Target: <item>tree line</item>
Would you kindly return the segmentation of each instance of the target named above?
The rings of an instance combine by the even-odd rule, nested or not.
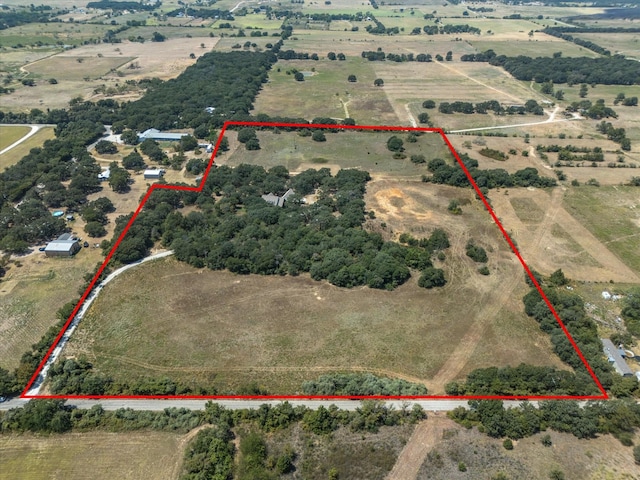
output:
[[[439,112],[445,114],[459,113],[472,114],[474,113],[485,114],[489,111],[493,111],[496,115],[508,115],[519,114],[523,115],[527,113],[538,115],[544,115],[543,108],[535,100],[531,99],[526,101],[524,105],[520,106],[509,106],[505,108],[497,100],[492,100],[481,102],[474,104],[470,102],[457,101],[453,102],[441,102],[438,108]]]
[[[532,186],[540,188],[556,186],[556,180],[539,175],[537,169],[530,167],[517,171],[512,174],[503,169],[479,169],[477,160],[471,158],[464,152],[460,157],[471,176],[480,189],[485,190],[501,187],[525,187]],[[428,169],[432,174],[422,176],[422,181],[461,187],[472,187],[468,179],[461,167],[456,162],[452,165],[447,164],[444,160],[437,158],[428,162]]]
[[[488,62],[492,65],[501,66],[518,80],[529,81],[533,80],[538,83],[550,81],[557,84],[565,83],[574,84],[579,83],[629,85],[640,84],[640,73],[637,67],[637,62],[626,59],[618,54],[610,57],[591,58],[583,57],[539,57],[533,58],[526,56],[508,57],[504,55],[496,55],[494,51],[488,50],[482,53],[462,55],[460,61],[481,62]]]

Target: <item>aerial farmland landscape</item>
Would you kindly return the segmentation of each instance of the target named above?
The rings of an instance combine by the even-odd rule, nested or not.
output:
[[[437,0],[146,0],[48,1],[2,0],[0,12],[0,479],[90,478],[243,479],[640,479],[640,7],[637,1],[537,2]]]

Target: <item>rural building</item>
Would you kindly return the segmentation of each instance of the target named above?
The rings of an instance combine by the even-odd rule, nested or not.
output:
[[[613,364],[615,370],[621,375],[625,377],[633,376],[633,373],[629,367],[626,363],[624,359],[625,354],[623,350],[616,348],[610,339],[601,339],[602,344],[605,355],[607,355],[608,361]]]
[[[278,196],[272,193],[266,195],[262,195],[262,197],[266,202],[279,207],[283,207],[288,198],[295,192],[291,189],[288,189],[282,196]]]
[[[160,179],[164,175],[165,171],[166,170],[160,169],[148,169],[144,171],[144,179]]]
[[[80,248],[78,240],[67,233],[60,236],[55,240],[47,244],[44,251],[46,255],[50,257],[61,256],[69,257],[74,255]]]
[[[142,133],[138,134],[138,137],[141,142],[147,139],[150,139],[158,141],[179,141],[184,136],[188,135],[188,133],[174,133],[162,132],[153,128],[151,128]]]

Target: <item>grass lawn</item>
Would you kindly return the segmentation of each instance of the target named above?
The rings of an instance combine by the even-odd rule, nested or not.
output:
[[[47,140],[55,138],[53,127],[44,127],[28,139],[0,156],[0,171],[4,171],[4,169],[16,163],[26,155],[27,155],[32,148],[40,146]],[[24,128],[22,127],[1,127],[6,128]]]
[[[2,125],[4,126],[0,126],[0,150],[5,148],[17,141],[30,132],[30,128],[26,126],[6,126]]]
[[[167,433],[146,432],[108,433],[95,431],[88,433],[44,436],[22,435],[0,435],[0,457],[2,461],[0,472],[0,480],[33,480],[45,478],[61,478],[72,480],[89,478],[97,480],[118,478],[136,480],[141,478],[176,479],[183,454],[179,435]]]
[[[567,210],[614,253],[618,258],[636,272],[640,274],[640,249],[638,248],[640,236],[640,198],[636,187],[613,186],[609,187],[594,187],[584,186],[579,188],[574,188],[567,191],[564,202]]]

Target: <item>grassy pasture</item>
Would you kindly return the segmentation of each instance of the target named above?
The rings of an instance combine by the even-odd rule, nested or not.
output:
[[[365,288],[346,290],[304,277],[239,276],[226,272],[198,270],[169,258],[130,270],[104,289],[71,341],[69,355],[86,354],[98,369],[120,380],[149,376],[166,376],[188,382],[206,382],[216,384],[221,392],[232,391],[251,380],[268,387],[271,393],[297,392],[302,381],[329,371],[363,370],[426,382],[434,390],[429,381],[445,363],[461,337],[477,322],[487,304],[495,305],[497,313],[487,320],[491,325],[475,339],[478,346],[455,370],[461,375],[477,367],[525,362],[560,365],[549,352],[548,340],[522,312],[520,289],[502,304],[494,295],[505,282],[522,282],[519,268],[483,207],[472,200],[472,191],[412,182],[382,180],[371,184],[365,201],[379,219],[370,221],[370,227],[383,233],[409,231],[420,238],[439,225],[447,229],[454,246],[443,264],[450,282],[444,289],[429,292],[417,287],[415,278],[392,293]],[[475,271],[477,267],[463,253],[469,234],[489,249],[491,276],[483,277]],[[453,216],[445,210],[451,198],[472,202],[461,216]],[[508,348],[498,350],[507,337],[511,339]],[[467,298],[463,305],[456,299]]]
[[[619,53],[631,58],[640,58],[640,33],[582,33],[574,35],[578,38],[591,41],[599,45],[611,50],[612,54]]]
[[[0,457],[3,465],[0,471],[0,479],[13,480],[33,480],[45,478],[64,478],[70,480],[91,478],[97,480],[118,478],[130,480],[144,478],[171,479],[177,478],[178,469],[183,455],[180,436],[168,433],[152,432],[132,432],[120,433],[90,432],[90,433],[43,436],[21,435],[0,435]]]
[[[640,236],[640,205],[637,188],[620,186],[604,187],[591,187],[585,186],[569,190],[565,197],[565,203],[567,210],[614,253],[623,262],[636,272],[640,274],[640,249],[638,249],[638,240]]]
[[[242,163],[258,164],[268,168],[278,165],[284,165],[291,170],[337,166],[341,168],[359,168],[374,173],[387,173],[405,177],[410,176],[419,176],[428,172],[425,165],[415,165],[410,160],[411,154],[423,154],[427,160],[438,157],[446,159],[450,154],[439,134],[435,133],[427,133],[419,137],[416,143],[406,142],[407,132],[364,132],[344,131],[336,132],[325,130],[326,142],[317,142],[308,137],[300,137],[298,133],[290,132],[275,134],[269,131],[258,132],[261,149],[256,151],[248,151],[241,145],[231,156],[219,158],[217,162],[236,166]],[[395,134],[404,140],[406,159],[394,159],[391,152],[386,148],[386,140]],[[235,132],[229,132],[230,139],[235,138]]]
[[[499,55],[515,56],[522,55],[533,57],[546,56],[550,56],[555,52],[562,52],[563,57],[599,57],[596,53],[572,43],[540,33],[536,33],[532,40],[521,40],[505,41],[484,39],[480,40],[471,40],[470,43],[480,52],[492,49]]]
[[[0,156],[0,171],[4,171],[4,169],[16,163],[26,155],[27,155],[32,148],[42,145],[46,140],[54,138],[53,127],[44,127],[28,139]],[[21,127],[7,127],[3,126],[2,129],[9,128],[23,128]]]
[[[46,44],[52,44],[81,45],[85,40],[96,39],[101,39],[109,28],[113,28],[109,25],[92,24],[58,23],[32,23],[1,30],[0,31],[0,46],[13,46],[18,44],[27,45],[32,45],[39,41]]]
[[[269,80],[256,99],[254,113],[267,113],[271,115],[279,115],[312,119],[315,115],[339,118],[346,118],[344,106],[346,102],[349,115],[361,124],[397,124],[398,120],[382,89],[373,85],[376,75],[369,61],[358,58],[348,58],[344,61],[331,61],[327,60],[315,61],[279,61],[269,74]],[[293,68],[312,73],[302,82],[295,81],[292,75],[285,73]],[[348,83],[347,78],[351,73],[357,76],[357,83]]]
[[[38,77],[45,79],[51,78],[55,78],[59,81],[63,80],[76,81],[82,80],[86,78],[95,79],[107,74],[110,70],[119,68],[135,58],[122,56],[116,57],[79,56],[75,57],[55,55],[31,64],[26,67],[27,70]]]
[[[10,126],[2,125],[0,128],[0,150],[1,150],[7,147],[20,139],[30,132],[31,128],[24,126]]]
[[[79,297],[77,290],[82,285],[84,274],[90,271],[102,258],[98,249],[83,248],[74,258],[47,258],[43,252],[36,251],[25,256],[14,258],[21,266],[12,263],[0,286],[0,329],[3,335],[3,341],[0,345],[0,364],[5,368],[12,368],[16,366],[21,356],[31,345],[39,340],[48,328],[57,321],[55,317],[56,311],[67,302]]]

